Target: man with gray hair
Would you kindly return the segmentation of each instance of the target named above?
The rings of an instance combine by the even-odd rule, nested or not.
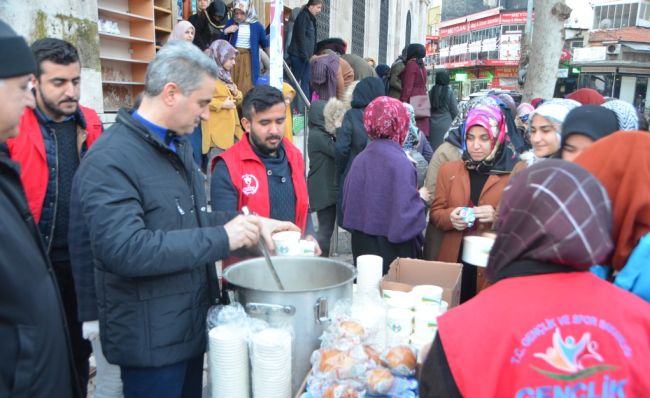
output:
[[[174,41],[164,46],[150,64],[146,74],[144,95],[138,110],[120,110],[115,122],[93,146],[84,159],[76,176],[81,210],[88,229],[94,260],[101,342],[107,361],[120,366],[125,397],[201,397],[203,360],[206,343],[206,317],[208,308],[219,300],[220,294],[214,264],[234,250],[256,245],[261,236],[272,247],[271,232],[298,228],[293,224],[253,216],[208,212],[203,175],[193,161],[191,146],[185,139],[200,121],[207,119],[217,74],[216,65],[196,47],[183,41]]]

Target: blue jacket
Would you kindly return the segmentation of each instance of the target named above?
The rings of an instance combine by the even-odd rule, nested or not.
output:
[[[626,264],[616,277],[614,283],[618,286],[637,295],[646,301],[650,303],[650,269],[647,267],[650,260],[650,234],[646,234],[639,242],[628,259]]]
[[[250,25],[251,60],[252,72],[251,70],[252,79],[252,83],[255,84],[259,78],[260,70],[259,47],[266,48],[270,46],[268,37],[266,35],[265,28],[258,22]],[[225,40],[229,41],[232,46],[236,47],[238,31],[231,34],[225,34],[221,37]],[[226,22],[224,29],[226,29],[236,23],[232,18]]]

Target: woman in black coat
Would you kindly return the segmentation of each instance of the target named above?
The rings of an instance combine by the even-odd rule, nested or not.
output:
[[[431,106],[431,112],[429,141],[434,152],[443,141],[444,136],[451,124],[458,114],[457,102],[453,93],[449,86],[450,80],[447,71],[436,71],[435,84],[429,91],[429,95]]]
[[[344,186],[344,182],[353,160],[367,145],[369,138],[363,124],[363,114],[366,106],[376,98],[385,95],[385,88],[382,80],[375,77],[369,77],[360,81],[355,87],[352,95],[351,108],[345,114],[341,127],[337,130],[336,151],[336,165],[339,178],[339,187]],[[342,212],[341,208],[342,198],[342,190],[340,190],[338,196],[337,205],[338,225],[342,225]]]

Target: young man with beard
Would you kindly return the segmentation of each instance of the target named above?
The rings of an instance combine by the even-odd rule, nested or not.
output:
[[[275,219],[294,222],[310,240],[314,240],[313,235],[313,227],[309,211],[309,202],[305,176],[303,155],[292,143],[284,139],[285,112],[286,106],[281,90],[268,86],[256,86],[247,93],[243,99],[241,124],[246,132],[239,142],[220,155],[214,168],[211,186],[212,207],[224,211],[239,211],[243,206],[247,206],[259,215]],[[316,255],[320,255],[320,249],[316,243]]]
[[[25,197],[17,164],[7,158],[4,149],[0,153],[0,278],[0,374],[0,397],[12,396],[41,397],[45,396],[76,397],[79,393],[75,380],[70,347],[62,303],[47,253]],[[0,107],[0,147],[9,139],[16,140],[21,115],[31,96],[27,84],[37,67],[27,43],[6,24],[0,20],[0,47],[3,53],[3,60],[0,64],[0,96],[4,104]]]
[[[77,49],[69,43],[59,39],[47,38],[35,41],[31,47],[37,66],[33,81],[36,104],[35,109],[25,108],[19,127],[20,135],[7,141],[10,157],[20,165],[22,181],[30,208],[53,266],[63,301],[71,339],[76,370],[81,389],[85,391],[89,376],[88,360],[91,352],[90,344],[82,336],[82,326],[78,318],[74,281],[71,269],[68,242],[69,205],[72,180],[82,157],[102,131],[102,125],[95,111],[80,105],[81,66]]]

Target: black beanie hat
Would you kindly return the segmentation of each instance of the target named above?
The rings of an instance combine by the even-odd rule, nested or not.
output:
[[[26,75],[36,71],[36,64],[32,53],[24,38],[18,35],[4,22],[0,19],[0,47],[2,50],[4,60],[0,64],[0,79]]]
[[[618,130],[618,121],[615,113],[599,105],[584,105],[572,109],[567,115],[562,125],[562,138],[563,142],[569,135],[580,134],[586,136],[596,141]]]

